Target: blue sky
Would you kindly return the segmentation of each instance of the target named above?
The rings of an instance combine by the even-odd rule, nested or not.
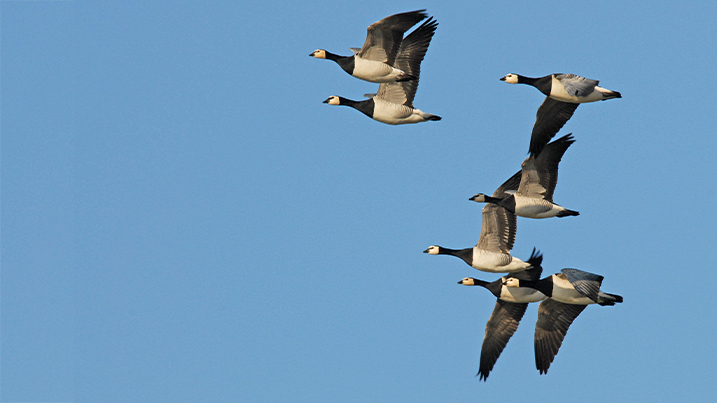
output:
[[[450,401],[549,398],[553,401],[707,401],[714,399],[717,317],[710,294],[717,216],[710,208],[716,196],[715,129],[716,4],[712,2],[500,2],[464,5],[370,1],[361,2],[175,2],[0,1],[0,402],[225,401]],[[481,206],[467,199],[477,192],[491,192],[520,167],[542,95],[532,87],[507,85],[498,79],[511,71],[535,77],[563,71],[601,80],[601,86],[621,92],[624,98],[580,106],[560,134],[574,133],[576,142],[563,157],[555,201],[582,214],[578,217],[543,220],[520,219],[513,255],[526,259],[534,246],[543,251],[545,275],[571,266],[605,276],[603,291],[623,295],[625,303],[612,307],[589,306],[574,322],[548,374],[540,376],[534,366],[532,337],[538,308],[532,304],[485,384],[475,377],[484,329],[496,299],[485,290],[455,284],[463,277],[498,278],[471,268],[456,258],[420,253],[431,244],[465,249],[478,241]],[[349,77],[333,63],[307,57],[317,47],[344,54],[363,44],[366,26],[390,14],[425,8],[440,24],[424,61],[415,106],[443,117],[443,121],[393,127],[373,121],[356,111],[320,103],[332,94],[357,99],[378,87]]]

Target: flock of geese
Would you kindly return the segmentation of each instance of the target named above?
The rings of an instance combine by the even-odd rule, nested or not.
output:
[[[479,192],[469,200],[486,204],[482,211],[482,225],[477,244],[473,248],[453,249],[432,245],[423,252],[433,255],[445,254],[458,257],[477,270],[494,273],[508,273],[492,283],[467,276],[457,284],[484,287],[498,299],[487,324],[482,345],[478,375],[480,380],[486,380],[507,343],[517,329],[529,303],[540,302],[534,337],[536,367],[541,374],[546,374],[572,322],[589,304],[614,305],[623,301],[622,296],[601,292],[602,276],[568,267],[541,280],[543,255],[534,249],[528,260],[524,261],[511,255],[516,235],[517,216],[535,219],[580,215],[577,211],[567,209],[553,202],[553,194],[557,183],[559,162],[574,140],[572,133],[550,142],[571,117],[580,104],[622,97],[620,93],[599,87],[598,81],[571,74],[553,74],[537,78],[509,74],[500,79],[506,83],[531,85],[547,96],[537,111],[529,147],[529,155],[523,162],[520,170],[496,189],[491,196]],[[363,48],[352,48],[353,56],[339,56],[320,48],[309,55],[317,58],[333,60],[345,71],[356,78],[379,84],[377,94],[366,94],[367,100],[356,101],[333,95],[323,103],[349,106],[380,122],[393,125],[442,120],[440,116],[423,112],[412,105],[420,77],[420,65],[438,25],[437,21],[421,10],[388,16],[369,26]],[[409,28],[424,20],[420,26],[404,37]]]

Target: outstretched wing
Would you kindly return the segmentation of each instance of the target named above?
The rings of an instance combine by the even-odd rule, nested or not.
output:
[[[497,360],[510,339],[517,329],[520,322],[527,308],[528,303],[516,303],[506,302],[498,299],[493,312],[487,323],[484,337],[481,349],[480,363],[478,375],[480,380],[485,380],[494,366]]]
[[[551,202],[558,178],[558,167],[563,155],[570,145],[575,142],[574,138],[569,134],[547,145],[537,157],[529,156],[522,164],[522,175],[518,193],[530,197],[542,198]]]
[[[536,115],[536,120],[532,131],[529,149],[530,156],[538,156],[543,149],[565,124],[571,118],[579,104],[558,101],[547,96],[539,108]]]
[[[549,298],[540,303],[539,307],[538,318],[536,324],[534,341],[536,368],[543,374],[547,372],[549,368],[560,348],[568,329],[576,317],[585,309],[586,305],[577,305],[565,304]]]
[[[492,196],[498,198],[502,198],[518,190],[521,181],[522,171],[523,170],[519,171],[506,181],[500,186],[496,189]]]
[[[493,203],[487,203],[482,212],[482,223],[480,236],[477,244],[478,248],[498,253],[509,253],[513,247],[515,239],[517,224],[516,216],[508,210]]]
[[[370,25],[367,29],[367,36],[364,44],[358,54],[363,59],[378,61],[393,65],[399,50],[405,32],[417,23],[427,17],[425,10],[414,11],[392,15]]]
[[[419,82],[420,72],[420,67],[437,27],[438,23],[432,17],[425,21],[416,29],[403,39],[394,67],[398,68],[414,78],[413,79],[401,82],[407,97],[407,106],[413,107],[413,102]]]

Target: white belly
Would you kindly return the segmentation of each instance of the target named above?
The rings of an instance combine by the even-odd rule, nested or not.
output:
[[[555,217],[563,208],[547,201],[543,199],[531,198],[516,195],[514,196],[515,202],[515,214],[520,217],[540,219],[545,218]]]
[[[503,286],[501,289],[500,299],[507,302],[522,303],[527,303],[538,302],[543,300],[547,297],[539,291],[531,288],[525,287],[509,287]]]
[[[402,70],[393,67],[381,62],[371,60],[367,60],[356,57],[354,57],[355,62],[353,76],[366,81],[377,83],[394,82],[399,75],[403,74]]]
[[[397,104],[374,98],[375,106],[374,105],[373,119],[385,123],[394,125],[403,124],[418,123],[426,120],[417,113],[416,114],[414,109],[402,104]]]
[[[472,267],[479,270],[488,272],[503,273],[523,271],[531,267],[531,265],[517,258],[513,257],[509,254],[503,253],[491,252],[473,247],[473,256]]]

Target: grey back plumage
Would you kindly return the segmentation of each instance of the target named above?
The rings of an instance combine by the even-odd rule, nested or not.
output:
[[[573,74],[554,74],[555,77],[560,83],[568,94],[572,96],[583,97],[587,96],[593,92],[599,83],[599,80],[590,79]]]
[[[575,289],[575,290],[597,303],[598,301],[598,295],[600,291],[601,284],[604,278],[602,276],[576,269],[569,268],[565,268],[561,270],[561,272]]]

